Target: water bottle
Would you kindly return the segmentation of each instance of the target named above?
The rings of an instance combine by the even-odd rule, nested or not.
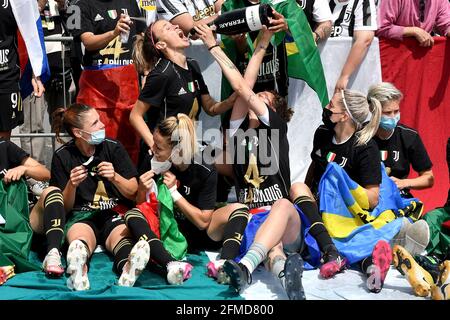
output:
[[[220,15],[212,22],[208,24],[216,33],[226,35],[233,35],[262,29],[262,25],[270,26],[269,17],[273,18],[272,8],[267,4],[259,4],[227,12]],[[190,31],[190,37],[196,34],[195,28]]]
[[[121,42],[121,43],[126,44],[128,42],[129,36],[129,31],[127,32],[121,32],[120,36]],[[128,25],[131,21],[131,20],[128,14],[127,9],[122,9],[124,14],[126,15],[125,20],[125,21]]]

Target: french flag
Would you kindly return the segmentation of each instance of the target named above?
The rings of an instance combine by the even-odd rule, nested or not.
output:
[[[20,87],[22,99],[24,99],[34,91],[31,82],[32,73],[36,76],[40,76],[43,84],[50,78],[50,71],[47,58],[44,41],[44,37],[37,1],[33,0],[9,0],[21,37],[23,40],[21,47],[21,39],[19,39],[19,52],[22,72],[20,82]]]

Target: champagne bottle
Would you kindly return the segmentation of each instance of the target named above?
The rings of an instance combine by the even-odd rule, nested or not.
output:
[[[212,22],[208,24],[216,33],[226,35],[233,35],[262,29],[262,25],[270,26],[269,17],[273,18],[272,8],[267,4],[259,4],[230,11],[220,15]],[[190,36],[195,35],[196,33],[195,29],[190,30]]]

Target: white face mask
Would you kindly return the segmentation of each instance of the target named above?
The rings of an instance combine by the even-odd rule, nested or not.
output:
[[[155,174],[159,174],[163,173],[167,171],[171,168],[172,164],[170,160],[168,160],[168,159],[162,162],[158,161],[154,155],[153,158],[151,160],[151,169],[153,170]]]

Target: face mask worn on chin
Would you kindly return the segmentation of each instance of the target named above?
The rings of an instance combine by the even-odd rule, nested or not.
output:
[[[399,113],[393,117],[381,116],[380,123],[380,127],[385,130],[390,131],[394,130],[398,123],[400,119],[400,115]]]
[[[324,107],[322,115],[322,120],[324,124],[328,129],[333,130],[336,125],[336,123],[332,122],[330,118],[333,114],[334,113],[330,110]]]
[[[82,139],[89,143],[91,145],[97,145],[102,143],[105,139],[105,129],[103,129],[96,131],[90,133],[86,131],[79,129],[82,131],[90,134],[91,138],[88,140],[87,140],[83,138]]]
[[[151,168],[154,172],[155,174],[159,174],[163,173],[167,171],[171,168],[172,164],[170,160],[168,160],[168,159],[162,162],[157,160],[155,156],[153,156],[153,158],[151,160]]]

